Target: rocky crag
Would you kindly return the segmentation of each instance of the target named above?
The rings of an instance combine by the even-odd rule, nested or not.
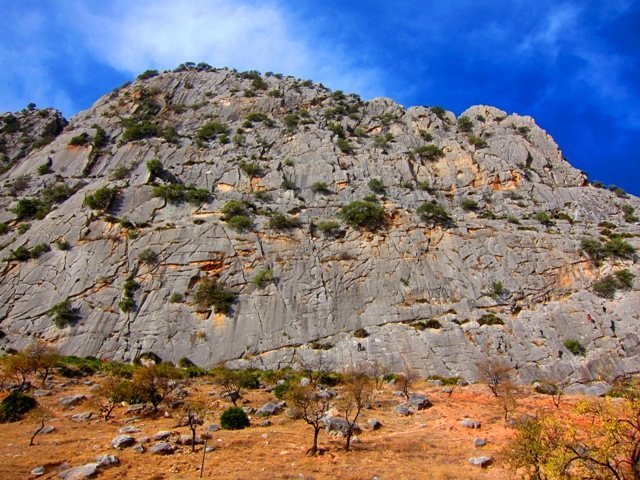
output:
[[[368,101],[290,77],[188,64],[161,74],[151,71],[99,100],[66,123],[56,111],[31,108],[2,116],[1,236],[0,341],[2,348],[21,348],[39,338],[56,345],[63,353],[126,360],[150,352],[172,362],[185,357],[204,367],[217,363],[275,367],[302,360],[336,369],[377,363],[430,375],[474,377],[475,363],[489,356],[503,359],[518,369],[520,381],[548,378],[586,382],[640,370],[638,267],[634,250],[639,245],[638,198],[592,184],[565,160],[552,138],[529,118],[485,106],[472,106],[458,118],[441,108],[405,107],[383,97]]]

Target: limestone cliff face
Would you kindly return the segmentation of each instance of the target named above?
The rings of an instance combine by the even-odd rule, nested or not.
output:
[[[19,348],[42,337],[66,353],[128,360],[140,352],[153,352],[170,362],[185,357],[204,367],[219,362],[272,366],[285,365],[295,357],[337,368],[376,362],[429,374],[473,377],[474,363],[487,355],[502,356],[518,368],[521,380],[570,376],[581,381],[640,369],[639,288],[618,282],[617,292],[595,295],[593,284],[623,269],[639,276],[633,253],[613,253],[596,262],[582,251],[583,238],[617,241],[638,248],[640,229],[631,209],[640,210],[639,199],[589,185],[584,175],[566,162],[553,139],[530,119],[485,106],[471,107],[457,120],[451,112],[423,107],[405,108],[386,98],[368,101],[288,77],[187,66],[123,86],[76,116],[52,142],[9,164],[2,178],[0,257],[17,259],[4,261],[0,289],[0,345]],[[375,230],[352,227],[338,217],[342,207],[372,194],[384,209],[384,224]],[[237,297],[226,314],[196,303],[194,293],[210,278]],[[244,231],[232,228],[222,209],[229,200],[240,200],[252,225]],[[434,201],[448,212],[449,222],[425,220],[419,206]],[[68,299],[72,312],[70,324],[57,327],[50,309]],[[100,208],[85,199],[104,186],[115,194]],[[571,354],[563,342],[577,339],[586,351],[584,356]],[[283,213],[292,226],[280,229],[273,212]],[[378,178],[384,187],[372,192],[368,182]],[[52,246],[48,252],[32,251],[39,243]],[[338,227],[328,230],[326,222],[338,220]],[[189,195],[192,203],[169,196]]]

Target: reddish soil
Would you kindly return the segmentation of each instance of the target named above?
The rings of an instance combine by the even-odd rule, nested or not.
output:
[[[422,478],[435,480],[458,479],[506,479],[516,477],[505,464],[501,452],[515,433],[506,424],[498,403],[483,385],[456,387],[450,397],[439,388],[431,388],[419,383],[413,390],[427,395],[435,406],[406,417],[397,416],[393,408],[402,401],[393,392],[393,386],[387,385],[376,396],[376,407],[366,411],[359,423],[363,426],[368,418],[378,418],[384,426],[378,431],[364,430],[349,452],[343,449],[344,440],[321,431],[319,444],[324,450],[323,454],[311,457],[305,453],[312,440],[312,429],[301,420],[291,420],[282,414],[272,417],[273,426],[260,427],[261,419],[253,418],[251,428],[238,431],[216,431],[209,443],[219,448],[206,455],[203,477],[221,479],[370,479],[375,476],[394,480]],[[198,479],[203,447],[199,445],[194,454],[189,446],[180,446],[172,456],[161,456],[111,448],[111,441],[123,425],[133,425],[141,429],[134,437],[151,436],[161,430],[170,430],[179,434],[189,434],[188,427],[176,427],[176,419],[169,416],[154,418],[137,418],[125,414],[126,406],[119,406],[108,423],[100,418],[83,423],[74,423],[65,415],[96,410],[89,401],[66,411],[58,406],[58,397],[75,393],[91,394],[84,380],[65,388],[59,387],[65,380],[56,377],[52,395],[39,399],[54,416],[46,423],[56,428],[52,433],[36,436],[35,446],[28,447],[30,434],[36,425],[30,420],[0,425],[0,479],[30,478],[30,471],[41,464],[47,471],[41,478],[56,479],[63,462],[75,466],[94,461],[97,455],[107,453],[118,455],[121,466],[101,470],[98,479]],[[198,380],[189,389],[193,396],[204,399],[211,410],[206,423],[219,423],[219,415],[229,404],[208,392],[220,390],[205,380]],[[529,392],[519,400],[516,415],[553,407],[550,398]],[[257,407],[275,398],[263,389],[244,392],[240,404]],[[468,463],[469,457],[489,455],[495,460],[489,468],[481,469]],[[463,428],[459,422],[466,417],[482,422],[481,429]],[[485,447],[475,448],[472,440],[483,436],[488,442]],[[568,411],[577,398],[566,398],[561,408]]]

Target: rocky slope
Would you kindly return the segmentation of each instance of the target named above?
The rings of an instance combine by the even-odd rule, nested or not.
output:
[[[474,363],[488,356],[502,357],[517,368],[522,382],[544,377],[585,381],[637,371],[640,365],[638,333],[640,294],[630,274],[639,275],[632,247],[639,247],[638,198],[590,185],[583,174],[567,163],[553,139],[529,118],[485,106],[472,106],[459,118],[439,108],[407,108],[382,97],[368,102],[295,78],[190,65],[157,75],[152,72],[98,100],[92,108],[77,115],[54,140],[20,158],[13,135],[45,128],[44,119],[59,118],[51,111],[28,110],[11,129],[4,118],[3,139],[6,169],[2,176],[0,258],[5,258],[0,289],[0,345],[19,348],[42,337],[67,353],[125,360],[150,351],[171,362],[185,357],[205,367],[221,361],[275,367],[301,360],[334,368],[378,363],[431,375],[474,377]],[[362,198],[361,211],[373,224],[353,226],[342,208]],[[40,124],[25,120],[40,116]]]

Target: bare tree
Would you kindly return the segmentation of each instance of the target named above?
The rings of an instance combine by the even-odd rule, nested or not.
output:
[[[306,386],[294,385],[287,390],[285,397],[292,407],[296,409],[302,419],[313,428],[313,446],[307,450],[307,454],[313,455],[318,453],[318,437],[321,427],[322,421],[329,407],[329,396],[323,395],[311,385]]]
[[[368,363],[364,369],[368,376],[373,380],[375,388],[378,392],[381,390],[386,378],[391,372],[390,368],[385,364],[384,364],[379,361],[374,359]]]
[[[192,434],[192,452],[195,452],[197,426],[204,424],[204,417],[206,410],[205,404],[199,401],[186,401],[182,407],[181,412]]]
[[[411,389],[413,385],[418,378],[417,374],[412,371],[406,363],[405,364],[403,372],[397,375],[397,383],[401,392],[407,401],[410,401]]]
[[[510,416],[517,408],[518,395],[520,391],[517,385],[509,379],[500,383],[497,388],[497,397],[502,411],[505,422],[508,422]]]
[[[363,409],[370,405],[373,392],[373,382],[367,375],[360,373],[350,373],[345,376],[343,389],[337,405],[342,417],[347,422],[348,426],[346,436],[345,450],[349,451],[352,436],[356,426],[356,423]]]
[[[305,360],[300,354],[296,353],[295,360],[296,366],[300,369],[302,374],[309,379],[312,386],[316,386],[321,378],[330,372],[330,370],[325,362],[324,357],[321,355],[312,360]]]
[[[29,413],[28,418],[31,422],[37,425],[36,429],[32,433],[29,443],[29,446],[33,446],[36,436],[43,430],[45,426],[45,422],[51,417],[51,413],[44,406],[39,406],[33,410]]]
[[[507,362],[504,359],[492,357],[488,357],[476,363],[477,374],[480,381],[486,383],[489,388],[495,397],[500,396],[500,385],[508,381],[512,381],[514,368]]]

